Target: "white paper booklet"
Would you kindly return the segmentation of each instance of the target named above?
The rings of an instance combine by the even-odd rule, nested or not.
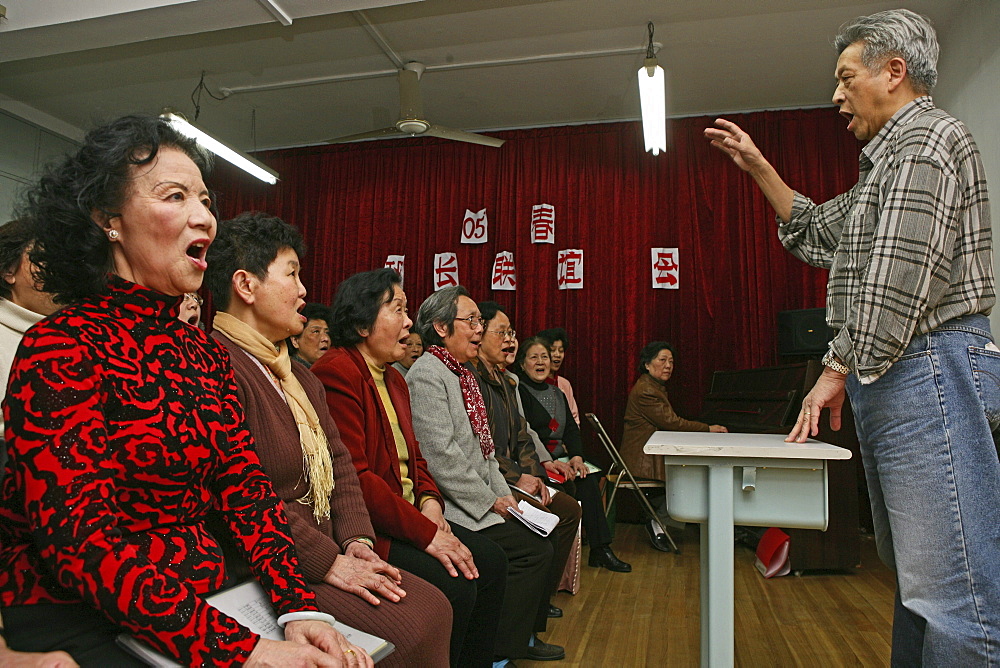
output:
[[[542,536],[548,536],[558,523],[559,519],[557,515],[539,509],[522,500],[517,503],[521,513],[513,512],[507,513],[512,517],[520,521],[533,531]]]
[[[284,631],[277,625],[276,617],[268,596],[255,579],[209,596],[204,599],[215,608],[225,613],[264,638],[275,640],[284,640]],[[336,630],[345,636],[349,642],[366,650],[376,663],[396,649],[393,644],[383,639],[351,627],[338,621],[335,625]],[[180,664],[153,649],[143,642],[126,634],[120,634],[116,641],[126,650],[155,668],[180,668]]]

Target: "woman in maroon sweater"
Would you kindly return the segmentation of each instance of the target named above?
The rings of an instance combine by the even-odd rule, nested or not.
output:
[[[405,354],[410,321],[406,314],[406,300],[398,273],[387,268],[354,275],[340,284],[329,321],[334,347],[311,368],[326,387],[328,406],[351,453],[377,535],[376,550],[391,563],[417,574],[436,585],[448,596],[455,614],[451,642],[452,665],[489,666],[492,662],[495,636],[506,583],[506,559],[502,550],[487,538],[446,521],[442,515],[444,500],[428,470],[413,432],[408,389],[402,375],[391,366]]]
[[[218,236],[208,255],[207,283],[219,311],[213,320],[214,337],[231,352],[239,395],[261,462],[285,504],[303,571],[316,594],[318,607],[350,625],[393,642],[397,649],[379,665],[447,667],[451,610],[445,597],[432,585],[385,562],[373,551],[375,535],[350,457],[325,403],[322,385],[303,364],[290,361],[286,338],[300,334],[307,318],[301,314],[305,290],[298,278],[299,260],[305,249],[298,231],[278,218],[264,213],[247,213],[220,224]]]

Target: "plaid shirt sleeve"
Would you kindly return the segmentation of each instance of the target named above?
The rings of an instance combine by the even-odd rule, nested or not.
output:
[[[868,262],[846,313],[846,321],[830,345],[834,353],[865,382],[872,382],[886,372],[890,365],[900,357],[929,309],[938,304],[949,290],[957,236],[960,231],[960,215],[964,210],[960,185],[944,166],[929,156],[910,155],[901,159],[881,180],[881,205],[868,256]]]
[[[777,217],[779,238],[785,249],[801,260],[813,266],[829,269],[833,261],[834,255],[839,243],[845,220],[856,201],[857,184],[854,188],[833,199],[818,205],[798,192],[794,194],[791,219],[786,223]]]

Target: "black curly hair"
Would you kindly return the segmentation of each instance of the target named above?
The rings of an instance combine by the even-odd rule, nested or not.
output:
[[[29,248],[35,237],[35,230],[30,221],[23,219],[11,221],[0,227],[0,298],[10,300],[12,295],[11,285],[4,279],[8,276],[16,273],[21,266],[25,251]]]
[[[548,341],[548,346],[550,350],[556,341],[562,341],[565,352],[569,352],[570,344],[566,330],[562,327],[555,327],[539,331],[536,336]]]
[[[347,278],[339,286],[330,313],[329,327],[332,346],[338,347],[354,346],[364,340],[359,331],[364,330],[372,331],[382,305],[393,299],[394,285],[402,285],[402,279],[394,269],[383,268],[355,274]]]
[[[672,355],[677,355],[672,344],[666,341],[653,341],[646,344],[641,350],[639,354],[639,365],[638,369],[640,374],[649,372],[645,365],[650,363],[657,357],[661,351],[665,349],[670,351]]]
[[[323,320],[329,327],[330,313],[330,309],[326,305],[319,303],[307,303],[300,312],[308,321],[313,320]]]
[[[88,132],[77,152],[48,167],[36,184],[27,191],[23,204],[17,209],[17,217],[35,220],[36,238],[29,257],[38,268],[38,278],[44,291],[52,294],[55,301],[64,304],[79,300],[102,290],[112,267],[110,243],[100,225],[92,216],[114,217],[129,197],[133,178],[132,167],[151,164],[161,147],[171,147],[182,151],[195,163],[204,178],[211,168],[211,156],[191,139],[180,134],[165,120],[157,116],[136,114],[122,117]]]
[[[216,238],[209,247],[206,257],[208,268],[205,273],[204,285],[212,295],[216,310],[227,310],[232,297],[231,282],[235,272],[242,269],[262,279],[266,278],[269,267],[281,250],[289,248],[295,251],[301,260],[307,250],[303,240],[297,229],[276,216],[261,212],[246,212],[219,224]]]

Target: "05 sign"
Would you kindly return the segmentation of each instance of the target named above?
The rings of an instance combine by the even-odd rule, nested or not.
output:
[[[487,243],[488,239],[488,220],[485,208],[477,212],[473,212],[467,209],[465,215],[462,226],[461,243],[466,244],[480,244]]]

